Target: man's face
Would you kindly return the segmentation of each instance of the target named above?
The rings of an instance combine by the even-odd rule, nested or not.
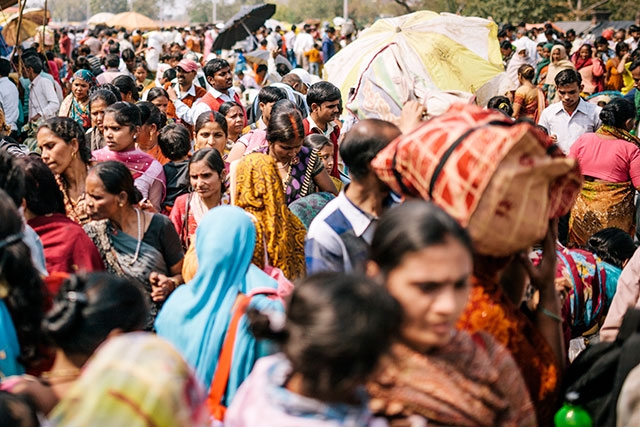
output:
[[[323,102],[319,106],[316,104],[311,105],[313,110],[314,110],[319,120],[325,123],[328,123],[334,120],[339,118],[340,112],[340,100]]]
[[[209,82],[216,90],[221,91],[226,91],[232,87],[233,81],[233,75],[229,66],[228,66],[221,69],[214,73],[213,77],[209,78]]]
[[[570,84],[562,86],[557,86],[557,92],[559,96],[565,110],[573,111],[577,106],[579,102],[580,98],[579,94],[582,89],[582,86],[575,82]]]
[[[181,67],[177,67],[176,69],[178,82],[180,86],[191,86],[196,75],[196,71],[190,72],[185,71]]]

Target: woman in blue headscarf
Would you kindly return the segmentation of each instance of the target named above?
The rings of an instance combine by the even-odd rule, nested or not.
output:
[[[250,307],[263,311],[284,312],[281,301],[261,293],[265,291],[274,295],[278,284],[251,262],[256,241],[256,230],[249,215],[239,207],[221,206],[211,210],[203,217],[196,231],[195,247],[199,266],[196,274],[190,282],[177,288],[166,301],[156,319],[155,325],[158,335],[172,342],[194,369],[200,381],[209,389],[217,367],[221,350],[236,302],[241,294],[248,295],[257,294],[251,298]],[[226,406],[230,403],[238,388],[248,375],[257,359],[267,354],[267,349],[258,343],[248,329],[248,323],[244,314],[240,320],[236,335],[228,382],[221,403]]]
[[[71,92],[63,101],[60,108],[59,116],[64,117],[68,117],[79,123],[87,131],[91,126],[91,121],[89,105],[89,96],[91,89],[96,86],[96,79],[92,72],[85,69],[80,69],[73,74]]]

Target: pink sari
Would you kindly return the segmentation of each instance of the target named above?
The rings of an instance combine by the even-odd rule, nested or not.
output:
[[[161,164],[151,156],[137,149],[122,152],[110,151],[107,146],[103,148],[92,152],[93,158],[98,162],[113,160],[124,163],[131,172],[134,179],[136,188],[140,191],[145,199],[149,198],[150,191],[151,187],[156,180],[162,183],[163,189],[163,199],[166,194],[166,180],[163,168]]]

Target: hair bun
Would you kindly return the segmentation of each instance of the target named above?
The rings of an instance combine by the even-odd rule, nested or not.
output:
[[[61,289],[53,301],[53,306],[43,321],[43,327],[46,332],[54,337],[68,334],[69,332],[73,330],[81,317],[82,311],[88,304],[88,296],[78,288],[84,287],[80,280],[75,276],[71,276],[68,280],[64,282]]]

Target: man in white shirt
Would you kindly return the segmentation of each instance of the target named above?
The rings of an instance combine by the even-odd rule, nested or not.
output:
[[[628,30],[629,36],[625,41],[625,42],[629,47],[631,53],[640,46],[640,26],[634,25],[630,25]]]
[[[311,49],[314,45],[314,41],[313,36],[309,33],[310,29],[309,25],[305,24],[302,31],[296,37],[295,42],[293,47],[296,58],[297,65],[308,71],[308,59],[304,53]]]
[[[19,93],[16,85],[8,77],[11,70],[11,65],[9,61],[3,58],[0,58],[0,100],[5,116],[5,121],[11,128],[12,132],[17,130],[17,122],[19,115]]]
[[[192,117],[192,108],[198,99],[202,98],[207,92],[204,88],[195,85],[194,82],[198,68],[198,64],[194,61],[189,59],[182,59],[176,67],[177,77],[177,83],[173,86],[167,88],[170,99],[174,104],[177,116],[184,124],[193,125],[197,117]]]
[[[40,75],[43,65],[39,57],[35,55],[29,55],[22,58],[24,74],[31,82],[29,97],[29,112],[28,117],[29,121],[36,122],[42,119],[46,119],[57,116],[60,106],[60,102],[56,93],[54,85],[51,81],[45,78]]]
[[[579,95],[583,87],[580,74],[571,68],[560,72],[555,78],[556,88],[561,101],[548,106],[542,113],[538,124],[546,129],[562,151],[567,154],[571,146],[577,138],[586,133],[595,132],[602,124],[599,116],[601,108],[585,101]]]
[[[233,74],[229,64],[225,59],[216,58],[209,61],[204,67],[204,71],[207,81],[211,86],[207,93],[194,104],[192,110],[192,116],[195,121],[203,112],[212,111],[218,111],[220,106],[225,102],[234,101],[241,105],[243,105],[240,97],[233,87]],[[243,107],[243,111],[246,118],[246,112]]]
[[[297,66],[295,53],[294,52],[294,48],[296,37],[296,31],[297,27],[295,25],[291,25],[291,30],[285,33],[284,38],[287,50],[286,54],[288,59],[293,66],[293,68]]]

